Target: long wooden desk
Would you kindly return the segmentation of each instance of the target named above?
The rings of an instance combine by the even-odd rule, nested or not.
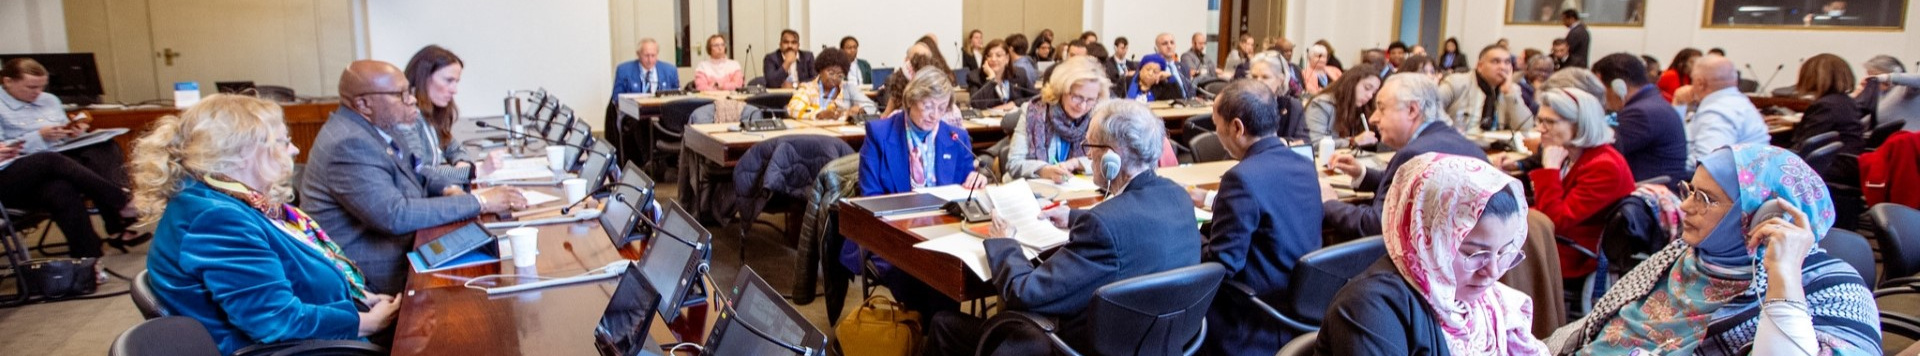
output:
[[[92,127],[99,128],[126,128],[132,131],[113,139],[126,154],[131,154],[134,140],[150,131],[148,125],[164,116],[178,114],[180,110],[170,107],[146,107],[142,108],[108,109],[92,109],[82,110],[93,118]],[[281,103],[290,136],[294,144],[301,149],[299,155],[295,158],[296,162],[304,163],[314,140],[329,116],[340,104],[336,101],[303,103]]]
[[[548,288],[493,297],[483,291],[462,286],[471,278],[499,274],[538,275],[552,277],[574,276],[618,260],[637,260],[642,254],[640,243],[615,247],[595,219],[580,222],[538,226],[540,253],[534,268],[513,268],[511,260],[438,272],[412,274],[403,295],[392,350],[392,355],[596,355],[593,332],[616,287],[616,279]],[[650,332],[657,343],[702,342],[718,314],[707,305],[688,309],[670,331],[669,323],[656,317]],[[468,221],[422,230],[416,235],[416,246],[435,239]]]
[[[959,219],[949,215],[912,214],[896,217],[880,217],[854,203],[865,198],[851,198],[838,202],[840,233],[922,281],[948,297],[958,301],[966,301],[996,295],[993,286],[979,279],[958,259],[942,253],[916,248],[912,245],[941,236],[925,236],[914,230],[926,227],[959,224]],[[1165,168],[1156,171],[1162,176],[1186,186],[1217,186],[1219,179],[1237,161],[1223,161]],[[1072,204],[1081,207],[1092,202],[1083,199]]]

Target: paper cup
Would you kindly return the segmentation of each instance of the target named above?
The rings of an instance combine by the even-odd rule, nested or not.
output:
[[[529,227],[522,227],[507,231],[515,266],[518,267],[530,267],[536,265],[536,257],[538,253],[538,229]]]
[[[565,179],[562,183],[568,203],[578,202],[585,198],[587,194],[587,180],[579,178]]]
[[[566,147],[554,145],[545,147],[547,156],[547,160],[549,164],[549,168],[555,171],[563,171],[566,167],[564,160],[566,152]]]

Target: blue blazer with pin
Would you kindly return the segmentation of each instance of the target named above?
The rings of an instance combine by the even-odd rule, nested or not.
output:
[[[866,136],[860,150],[859,185],[862,196],[881,195],[912,191],[910,160],[907,132],[910,119],[906,117],[905,111],[900,111],[883,119],[866,122]],[[935,135],[936,172],[934,185],[962,184],[974,168],[975,158],[970,136],[966,130],[942,121]]]

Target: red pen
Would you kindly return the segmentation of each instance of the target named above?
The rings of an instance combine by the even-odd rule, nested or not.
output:
[[[1042,210],[1050,210],[1057,207],[1061,206],[1063,203],[1060,201],[1055,201],[1048,205],[1049,206],[1043,208]]]

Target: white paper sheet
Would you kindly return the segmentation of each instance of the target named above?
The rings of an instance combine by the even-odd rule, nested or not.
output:
[[[967,199],[970,193],[975,194],[984,195],[984,193],[972,193],[967,189],[960,185],[949,185],[921,188],[913,190],[916,192],[929,194],[943,200],[954,201]]]
[[[561,198],[557,196],[547,194],[532,190],[522,190],[521,194],[526,201],[528,207],[540,206],[540,205],[552,202],[559,201]]]
[[[499,181],[532,179],[551,180],[555,177],[554,173],[548,167],[540,166],[542,167],[526,168],[500,169],[493,172],[484,181]]]
[[[914,245],[915,248],[948,254],[962,261],[964,265],[983,281],[988,281],[992,278],[987,255],[982,239],[965,233],[954,233],[949,235],[928,240]]]
[[[531,169],[548,169],[548,165],[545,155],[537,157],[506,159],[501,162],[500,170]]]
[[[986,188],[990,199],[989,203],[998,219],[1004,219],[1014,230],[1013,238],[1021,243],[1028,251],[1029,255],[1063,245],[1068,239],[1068,233],[1056,227],[1049,221],[1040,218],[1042,208],[1033,195],[1033,191],[1026,181],[1023,180]]]
[[[1089,177],[1075,175],[1063,183],[1057,183],[1044,179],[1032,180],[1036,182],[1055,187],[1062,193],[1090,191],[1096,191],[1100,188]]]

